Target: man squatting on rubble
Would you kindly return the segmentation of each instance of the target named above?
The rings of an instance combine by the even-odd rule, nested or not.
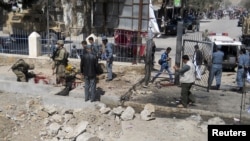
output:
[[[11,68],[13,72],[17,77],[17,81],[20,82],[28,82],[29,79],[35,77],[35,74],[31,71],[30,73],[29,70],[33,70],[34,68],[34,64],[30,64],[26,63],[23,59],[19,59],[15,64],[13,64]]]
[[[65,69],[65,80],[66,84],[64,89],[56,94],[57,95],[65,96],[69,95],[69,93],[72,89],[73,84],[75,81],[77,72],[76,68],[69,64],[68,64]]]

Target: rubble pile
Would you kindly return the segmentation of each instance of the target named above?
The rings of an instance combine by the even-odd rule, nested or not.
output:
[[[67,109],[58,107],[54,105],[43,105],[40,98],[29,98],[24,105],[16,106],[18,105],[9,105],[4,108],[2,114],[4,113],[6,118],[14,122],[12,129],[14,132],[10,135],[6,135],[6,138],[3,140],[12,140],[16,136],[21,136],[25,134],[23,131],[24,128],[29,128],[33,131],[31,136],[36,140],[49,141],[98,141],[106,140],[110,141],[114,140],[118,138],[123,134],[121,124],[122,121],[126,121],[133,120],[136,114],[135,110],[131,107],[122,107],[122,106],[111,108],[102,103],[96,102],[95,107],[96,110],[90,109]],[[156,119],[153,117],[155,110],[153,104],[147,104],[144,109],[140,114],[141,120],[149,120]],[[35,130],[37,130],[37,134],[34,134]],[[27,127],[28,124],[31,127]],[[35,123],[38,125],[33,125]]]

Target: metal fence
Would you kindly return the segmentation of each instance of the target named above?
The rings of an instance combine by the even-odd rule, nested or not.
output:
[[[113,43],[113,51],[114,61],[121,62],[141,63],[144,62],[146,53],[146,46],[147,34],[143,33],[140,33],[132,31],[119,30],[115,30],[114,36],[108,38],[108,42]],[[29,34],[27,32],[19,31],[15,31],[16,34],[10,36],[0,37],[0,53],[18,54],[27,55],[29,54],[28,39]],[[65,47],[70,54],[71,59],[76,57],[72,55],[74,49],[77,49],[77,53],[81,54],[83,49],[81,43],[83,40],[83,35],[77,32],[77,35],[73,35],[73,30],[74,32],[78,29],[70,30],[71,31],[70,36],[64,39],[65,43]],[[41,51],[42,55],[51,55],[55,46],[57,39],[61,39],[59,35],[55,33],[50,32],[48,36],[46,31],[45,33],[41,33]],[[103,35],[98,34],[96,43],[99,47],[99,50],[102,51],[104,50],[101,39]]]
[[[201,87],[206,88],[207,91],[209,91],[208,81],[209,77],[209,67],[208,69],[209,63],[210,63],[212,58],[213,44],[210,42],[202,41],[202,37],[200,32],[199,32],[192,35],[186,36],[184,36],[183,41],[183,50],[182,54],[184,54],[188,55],[191,60],[193,60],[194,50],[195,52],[194,46],[197,45],[198,45],[200,50],[201,50],[203,55],[203,59],[201,67],[201,74],[202,76],[200,80],[196,80],[195,83],[196,86],[200,86]]]

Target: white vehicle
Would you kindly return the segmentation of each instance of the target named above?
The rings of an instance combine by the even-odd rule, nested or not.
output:
[[[213,42],[213,52],[217,46],[221,46],[221,51],[225,52],[224,53],[223,65],[223,69],[225,69],[234,70],[237,65],[236,63],[237,61],[237,57],[242,46],[242,43],[240,41],[236,41],[236,40],[228,36],[228,33],[209,33],[206,40],[212,42]]]

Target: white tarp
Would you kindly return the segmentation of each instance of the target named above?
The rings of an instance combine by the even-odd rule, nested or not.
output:
[[[161,34],[157,23],[153,8],[152,1],[150,0],[149,7],[149,30],[148,28],[149,32],[151,27],[151,29],[153,34],[156,36],[160,34]]]

